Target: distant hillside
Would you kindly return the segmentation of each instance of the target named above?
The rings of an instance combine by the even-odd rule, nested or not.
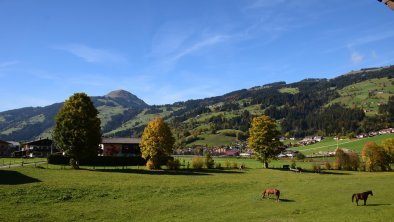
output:
[[[0,115],[0,138],[6,140],[14,140],[16,141],[29,140],[40,137],[51,137],[51,130],[54,124],[54,119],[58,111],[63,105],[63,103],[58,103],[44,107],[30,107],[1,112]],[[132,118],[148,106],[145,102],[129,92],[122,90],[118,90],[109,93],[105,96],[91,97],[94,104],[99,111],[99,116],[102,122],[103,129],[119,127],[125,121]]]
[[[232,92],[220,96],[203,99],[185,101],[167,105],[150,106],[129,92],[121,90],[114,91],[104,96],[91,98],[99,111],[104,136],[140,136],[148,121],[155,116],[161,116],[169,123],[177,140],[177,145],[193,144],[210,145],[230,144],[247,138],[251,120],[254,116],[263,115],[269,115],[276,120],[284,135],[300,137],[312,134],[330,135],[356,133],[390,126],[394,121],[394,66],[389,67],[365,69],[348,73],[332,79],[319,79],[311,78],[295,83],[278,82]],[[37,137],[48,137],[54,122],[54,117],[63,103],[58,103],[47,107],[27,108],[12,110],[0,113],[0,140],[27,140]]]

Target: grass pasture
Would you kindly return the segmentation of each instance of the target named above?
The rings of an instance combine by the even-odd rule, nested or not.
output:
[[[393,172],[375,173],[338,171],[329,171],[324,174],[306,173],[296,173],[274,169],[261,169],[259,162],[248,159],[236,161],[246,161],[247,170],[159,171],[148,171],[134,168],[124,169],[102,169],[64,170],[52,165],[48,168],[22,167],[0,170],[0,221],[388,221],[392,220],[394,209],[394,194],[391,189],[394,182]],[[351,201],[351,195],[356,192],[360,192],[372,189],[375,195],[368,200],[368,206],[356,206]],[[281,200],[278,204],[272,199],[260,199],[261,190],[267,187],[276,187],[282,191]]]
[[[342,148],[353,150],[360,153],[365,143],[369,141],[373,141],[379,145],[386,139],[390,138],[394,138],[394,134],[390,133],[392,134],[385,134],[372,137],[370,137],[359,139],[346,139],[338,141],[333,139],[332,137],[328,137],[323,140],[320,142],[315,144],[304,146],[294,147],[290,149],[294,150],[298,150],[303,153],[306,154],[310,154],[315,153],[321,151],[334,151],[337,147]]]

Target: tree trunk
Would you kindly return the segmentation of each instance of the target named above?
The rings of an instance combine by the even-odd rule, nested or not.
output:
[[[76,158],[72,157],[71,159],[70,157],[70,164],[73,169],[79,169],[79,160]]]
[[[264,167],[268,169],[269,167],[268,166],[268,162],[265,161],[264,163]]]

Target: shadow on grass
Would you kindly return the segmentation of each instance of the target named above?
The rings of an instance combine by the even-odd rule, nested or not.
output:
[[[295,202],[295,200],[285,199],[279,199],[281,203],[282,202]]]
[[[203,176],[215,174],[240,174],[244,173],[239,171],[225,170],[210,169],[194,170],[155,170],[135,169],[96,169],[92,171],[107,172],[127,173],[136,174],[159,175],[184,175]]]
[[[334,175],[351,175],[351,174],[346,172],[342,172],[336,171],[337,172],[329,171],[321,171],[320,173],[314,172],[316,171],[302,169],[302,171],[300,172],[295,172],[288,169],[276,168],[268,168],[272,170],[285,171],[297,174],[299,173],[303,174],[301,173],[310,173],[317,174]]]
[[[15,171],[5,170],[0,170],[0,185],[12,185],[25,184],[30,183],[41,182],[40,180],[30,177]]]
[[[368,207],[369,206],[373,207],[376,206],[388,206],[392,204],[367,204],[366,206]]]
[[[297,202],[295,200],[285,199],[280,198],[279,201],[280,202],[286,202],[284,203],[289,202]],[[261,200],[266,200],[264,199],[276,201],[276,198],[271,197],[269,198],[261,198]]]

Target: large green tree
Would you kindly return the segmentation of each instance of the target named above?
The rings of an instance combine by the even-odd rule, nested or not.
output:
[[[150,121],[147,126],[144,130],[141,141],[140,145],[142,156],[145,159],[149,162],[153,162],[154,169],[159,169],[162,165],[166,164],[169,157],[172,153],[175,141],[175,140],[169,127],[162,118],[157,117]]]
[[[251,126],[249,130],[249,135],[248,141],[249,145],[255,152],[258,156],[261,161],[263,162],[265,167],[268,168],[268,164],[270,160],[276,157],[282,150],[283,145],[279,139],[280,133],[274,120],[267,116],[261,116],[253,118]]]
[[[53,137],[58,148],[64,151],[67,156],[71,159],[70,164],[75,168],[79,168],[79,163],[80,159],[95,156],[97,156],[99,143],[101,142],[101,135],[100,120],[98,117],[98,112],[88,95],[84,93],[76,93],[69,98],[69,99],[65,101],[64,105],[57,114],[55,118],[55,125],[53,133]]]

